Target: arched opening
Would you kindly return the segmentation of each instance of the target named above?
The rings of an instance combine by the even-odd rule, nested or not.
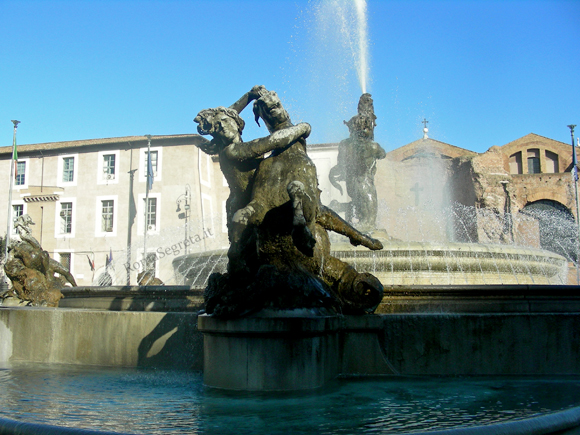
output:
[[[569,261],[576,263],[578,256],[578,235],[577,226],[573,215],[568,208],[556,201],[543,199],[527,204],[520,212],[522,215],[533,218],[537,223],[539,235],[539,244],[542,249],[548,250],[563,256]]]

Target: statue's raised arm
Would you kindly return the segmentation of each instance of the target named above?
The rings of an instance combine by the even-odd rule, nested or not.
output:
[[[245,160],[258,158],[271,151],[277,150],[281,151],[294,143],[301,138],[307,139],[311,131],[311,126],[307,123],[301,123],[297,125],[285,128],[275,132],[266,137],[253,140],[248,142],[238,143],[234,143],[225,148],[224,152],[227,157],[233,160]]]
[[[251,101],[259,99],[262,96],[267,92],[266,88],[262,85],[255,85],[249,92],[245,93],[242,97],[229,107],[229,108],[234,110],[239,113],[243,111]]]

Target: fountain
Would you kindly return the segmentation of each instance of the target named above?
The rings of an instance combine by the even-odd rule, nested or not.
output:
[[[174,258],[175,272],[185,287],[122,288],[104,310],[87,307],[92,298],[74,297],[107,289],[82,288],[65,289],[60,308],[26,307],[0,308],[0,369],[1,433],[81,433],[76,427],[131,433],[340,433],[349,432],[430,433],[574,433],[580,424],[578,394],[580,366],[579,350],[580,298],[576,287],[556,285],[563,259],[543,251],[506,246],[498,247],[399,240],[383,232],[360,234],[320,204],[308,202],[314,196],[305,180],[290,180],[280,191],[292,200],[272,219],[255,215],[247,207],[255,198],[250,196],[241,204],[233,198],[228,205],[228,228],[233,247],[228,251],[196,252]],[[275,140],[252,142],[256,146],[282,147],[289,137],[298,156],[307,126],[276,125],[265,120]],[[229,109],[221,108],[200,114],[200,129],[211,133],[236,118]],[[331,248],[325,237],[328,229],[339,229],[349,239],[367,246],[352,248],[339,240]],[[166,302],[201,296],[201,288],[206,287],[204,316],[195,312],[198,302],[170,307]],[[249,103],[249,97],[276,102],[272,95],[256,88],[235,104]],[[326,262],[335,263],[340,276],[324,270]],[[312,234],[324,249],[313,254]],[[255,232],[264,243],[256,255]],[[537,285],[543,275],[551,285]],[[289,257],[296,267],[284,269]],[[496,285],[496,276],[510,284]],[[237,194],[247,194],[242,183]],[[387,296],[379,301],[383,285]],[[294,296],[297,287],[305,293]],[[303,257],[318,259],[313,264]]]
[[[374,181],[378,160],[385,158],[385,153],[379,144],[373,141],[376,118],[370,93],[361,95],[357,115],[344,122],[349,128],[350,137],[338,145],[337,165],[330,169],[329,178],[333,187],[340,192],[342,198],[347,191],[350,202],[331,201],[330,208],[343,213],[350,224],[380,240],[385,249],[370,251],[362,246],[355,246],[344,236],[330,235],[333,256],[353,266],[358,272],[374,274],[385,286],[450,285],[546,284],[561,285],[567,284],[568,262],[573,260],[547,250],[511,243],[516,239],[512,229],[527,225],[525,221],[530,219],[526,214],[512,215],[508,213],[504,219],[499,218],[494,210],[479,209],[450,203],[448,193],[432,199],[426,208],[413,207],[397,210],[381,208],[380,219],[383,224],[387,215],[393,222],[397,237],[390,237],[386,231],[376,229],[378,206],[377,191]],[[225,251],[214,251],[176,258],[173,264],[179,281],[189,285],[205,286],[210,272],[216,271],[225,272],[227,263]],[[441,162],[429,161],[428,172],[423,168],[418,173],[427,173],[428,183],[443,184],[446,169]],[[501,244],[460,242],[455,239],[468,239],[480,227],[505,242]],[[407,226],[418,227],[419,240],[414,239]],[[553,218],[549,225],[560,227],[568,222],[565,218],[556,222]],[[563,254],[576,251],[573,245],[557,250]],[[539,210],[533,210],[535,219],[546,220]],[[563,242],[568,243],[567,237],[559,237]],[[567,232],[573,241],[573,230]],[[382,189],[390,188],[383,183]]]

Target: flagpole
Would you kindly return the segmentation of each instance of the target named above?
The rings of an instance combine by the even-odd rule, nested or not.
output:
[[[12,120],[14,126],[13,133],[13,149],[11,162],[10,181],[7,217],[7,229],[5,243],[4,262],[8,261],[8,247],[10,240],[11,227],[12,211],[12,195],[14,180],[15,175],[14,174],[16,155],[16,138],[17,128],[20,121]]]
[[[148,140],[147,158],[146,165],[146,194],[145,201],[144,228],[144,241],[143,264],[143,271],[145,271],[147,267],[147,232],[148,228],[147,221],[149,200],[150,180],[150,172],[149,174],[151,164],[150,160],[151,156],[150,155],[151,135],[144,135]]]
[[[577,280],[576,284],[580,286],[580,219],[580,211],[578,193],[578,165],[576,151],[574,141],[574,129],[577,125],[567,125],[571,133],[571,140],[573,155],[573,167],[572,169],[574,182],[575,192],[576,214],[576,220],[578,229],[577,240],[577,253],[576,264]]]

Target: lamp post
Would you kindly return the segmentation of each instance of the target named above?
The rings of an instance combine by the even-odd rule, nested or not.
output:
[[[185,233],[185,239],[183,240],[188,240],[189,236],[188,227],[188,223],[190,215],[191,193],[191,189],[188,183],[185,186],[185,193],[178,196],[176,201],[177,207],[176,212],[181,214],[178,215],[178,219],[185,219],[185,225],[184,223]],[[189,248],[188,250],[189,243],[185,243],[185,253],[188,254]],[[181,205],[183,202],[183,212],[181,213]]]
[[[575,284],[580,284],[580,221],[580,211],[578,193],[578,165],[576,151],[574,141],[574,128],[577,126],[572,124],[567,126],[570,130],[571,136],[571,140],[573,155],[572,169],[575,191],[576,215],[576,219],[578,231],[577,238],[577,256],[576,261],[577,283]]]
[[[9,193],[8,205],[7,210],[7,230],[6,234],[5,243],[4,262],[8,261],[8,247],[10,240],[11,227],[12,215],[12,193],[14,181],[15,173],[14,171],[17,160],[16,143],[16,137],[18,125],[21,122],[17,120],[12,120],[13,126],[13,150],[11,162]]]
[[[151,135],[147,134],[149,135],[145,135],[148,141],[147,154],[147,158],[145,163],[146,167],[145,169],[146,175],[146,192],[144,210],[144,239],[143,262],[143,268],[145,272],[147,269],[147,242],[148,220],[149,197],[149,193],[152,183],[152,174],[150,173],[151,161],[150,151],[151,141]]]

